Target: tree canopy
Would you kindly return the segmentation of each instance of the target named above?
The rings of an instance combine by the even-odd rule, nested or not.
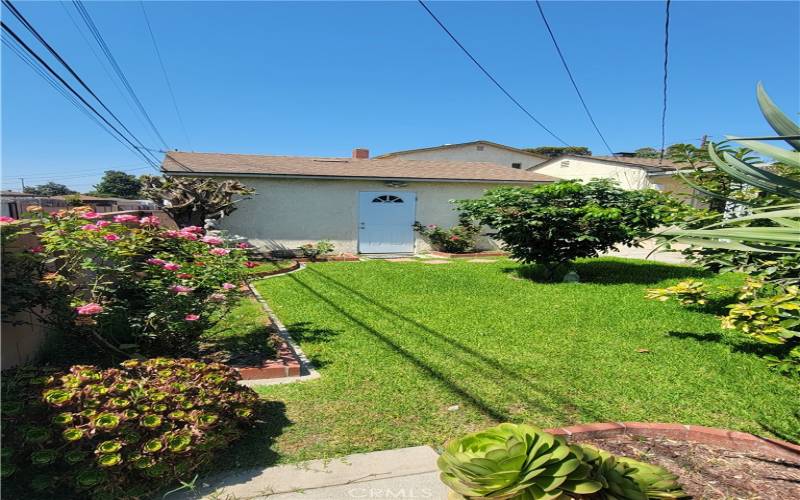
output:
[[[578,146],[540,146],[542,147],[528,148],[524,148],[522,150],[552,158],[567,154],[583,156],[591,156],[592,154],[588,147]]]
[[[47,197],[52,196],[58,196],[76,194],[77,192],[67,187],[66,185],[51,181],[44,184],[33,186],[26,186],[22,192],[39,196],[43,196]]]
[[[111,170],[107,170],[104,174],[99,183],[94,186],[96,194],[102,196],[110,196],[131,199],[140,198],[142,185],[140,180],[136,176],[121,171]]]

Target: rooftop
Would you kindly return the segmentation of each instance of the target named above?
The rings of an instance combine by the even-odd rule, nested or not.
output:
[[[374,157],[379,159],[390,158],[410,153],[420,152],[444,149],[454,148],[473,145],[486,145],[499,148],[542,159],[547,159],[549,157],[521,149],[485,140],[477,140],[469,142],[450,144],[445,144],[436,146],[398,151],[384,154]]]
[[[531,183],[554,182],[555,178],[533,172],[513,169],[492,163],[474,162],[409,160],[400,158],[377,158],[371,159],[281,156],[211,153],[168,152],[162,163],[162,170],[167,173],[182,175],[197,174],[280,177],[289,178],[327,178],[420,180],[466,182]]]

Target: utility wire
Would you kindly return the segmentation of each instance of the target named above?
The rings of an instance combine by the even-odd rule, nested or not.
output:
[[[21,13],[10,0],[2,0],[2,2],[23,25],[61,64],[72,76],[100,105],[138,144],[139,148],[146,149],[143,144],[106,105],[75,71],[47,41],[43,37]],[[154,161],[158,161],[154,155],[150,155]]]
[[[659,168],[662,164],[664,159],[666,143],[665,137],[667,105],[668,75],[669,45],[670,8],[671,4],[671,0],[666,0],[665,9],[664,50],[663,73],[663,97],[661,119],[661,149],[659,157]]]
[[[454,42],[480,70],[521,110],[532,120],[550,135],[566,146],[570,145],[562,139],[537,119],[495,79],[459,41],[429,8],[422,0],[418,0],[418,2]]]
[[[140,0],[140,4],[142,11],[154,49],[156,54],[166,83],[172,102],[173,106],[190,150],[194,149],[192,145],[182,116],[179,110],[174,92],[161,54],[148,16],[145,7],[144,2]]]
[[[12,30],[7,26],[4,22],[0,21],[0,26],[4,32],[10,36],[31,56],[42,66],[77,98],[81,103],[92,111],[107,126],[134,149],[139,154],[156,170],[159,170],[151,158],[137,148],[137,147],[128,137],[123,134],[100,113],[80,94],[67,82],[45,61],[32,49]],[[111,135],[115,137],[113,133]]]
[[[137,107],[149,124],[151,128],[162,144],[165,149],[169,149],[166,142],[150,117],[118,63],[93,20],[81,1],[73,0],[73,4],[81,17],[103,52],[111,64],[112,68],[117,75],[132,98]]]
[[[575,80],[562,52],[552,29],[546,17],[540,0],[536,0],[536,4],[539,12],[566,72],[574,88],[586,114],[597,134],[612,156],[616,156],[615,152],[610,146],[603,135],[591,113],[585,100]]]

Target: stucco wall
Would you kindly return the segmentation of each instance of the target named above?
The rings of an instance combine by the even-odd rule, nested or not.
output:
[[[594,178],[604,178],[616,180],[623,189],[642,189],[652,187],[645,170],[637,167],[628,167],[604,162],[570,158],[555,161],[547,165],[532,169],[538,173],[562,179],[575,179],[583,181],[588,181]]]
[[[357,253],[358,223],[358,194],[362,191],[404,191],[417,193],[416,220],[424,224],[450,226],[458,223],[458,214],[448,200],[480,197],[488,189],[496,184],[472,183],[411,182],[404,188],[389,188],[381,181],[357,180],[273,179],[238,177],[240,181],[254,188],[258,194],[253,199],[242,202],[238,210],[222,221],[222,228],[249,238],[252,243],[269,249],[296,248],[300,245],[325,239],[335,244],[337,252]],[[430,248],[418,235],[415,242],[416,251],[424,251]],[[492,244],[485,237],[480,245],[484,248],[492,248]]]
[[[417,160],[440,160],[455,161],[478,162],[489,162],[505,166],[511,167],[513,163],[521,163],[521,169],[526,170],[547,160],[544,159],[488,145],[478,145],[472,144],[436,150],[423,151],[404,153],[397,156],[408,159]],[[482,151],[477,149],[480,146],[484,147]]]

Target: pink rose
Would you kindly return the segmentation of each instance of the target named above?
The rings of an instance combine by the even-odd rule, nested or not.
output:
[[[13,218],[8,216],[0,216],[0,222],[3,223],[7,223],[15,221],[16,219]]]
[[[210,254],[218,256],[224,256],[229,254],[230,250],[229,249],[221,248],[213,248],[209,250]]]
[[[200,319],[200,316],[196,314],[187,314],[184,319],[186,320],[184,321],[196,321]]]
[[[234,289],[237,287],[233,284],[229,283],[224,283],[223,282],[222,287],[224,290],[229,290]]]
[[[93,224],[87,224],[83,226],[82,225],[80,229],[87,231],[96,231],[100,229],[97,225]]]
[[[96,219],[101,217],[101,214],[91,211],[87,212],[86,212],[81,215],[82,218],[91,220]]]
[[[42,245],[37,245],[28,249],[29,252],[35,254],[41,253],[44,249]]]
[[[194,233],[186,232],[180,231],[182,232],[178,232],[178,237],[182,239],[188,240],[195,241],[199,239],[198,235]]]
[[[449,238],[452,241],[457,241],[461,239],[458,236],[454,235]]]
[[[181,229],[182,232],[193,233],[201,233],[205,230],[201,227],[197,226],[189,226]]]
[[[82,306],[76,307],[76,311],[79,315],[83,315],[85,316],[90,315],[94,315],[103,312],[103,307],[96,303],[89,303]]]
[[[213,236],[205,236],[199,240],[202,242],[211,245],[219,245],[223,243],[223,241],[221,238]]]
[[[178,294],[184,294],[193,291],[193,288],[191,287],[186,286],[182,285],[173,285],[168,289],[172,292]]]
[[[121,238],[117,235],[113,233],[111,233],[104,236],[104,239],[110,242],[116,241],[120,239]]]
[[[152,215],[150,216],[146,216],[141,218],[139,221],[140,224],[146,226],[151,226],[156,227],[160,225],[160,219],[156,216]]]
[[[434,229],[438,227],[434,224],[430,224],[426,226],[429,229]]]
[[[167,263],[166,262],[166,261],[156,258],[151,258],[146,260],[148,264],[161,266]]]
[[[104,220],[100,220],[95,223],[96,226],[101,228],[109,226],[111,223],[110,221]]]
[[[225,301],[227,297],[223,294],[219,293],[214,293],[210,295],[209,294],[208,300],[214,302],[223,302]]]
[[[236,246],[241,249],[246,249],[251,247],[252,246],[248,243],[246,242],[240,242],[242,243],[238,243]]]
[[[177,238],[181,235],[178,231],[174,230],[168,230],[161,233],[161,236],[165,238]]]
[[[170,271],[176,271],[182,267],[178,264],[170,262],[166,262],[168,263],[163,264],[163,268]]]
[[[122,215],[117,215],[113,217],[114,222],[121,223],[138,221],[138,217],[134,215],[128,214],[120,214]]]
[[[244,263],[244,266],[248,268],[253,268],[258,266],[259,264],[258,262],[248,261]]]

